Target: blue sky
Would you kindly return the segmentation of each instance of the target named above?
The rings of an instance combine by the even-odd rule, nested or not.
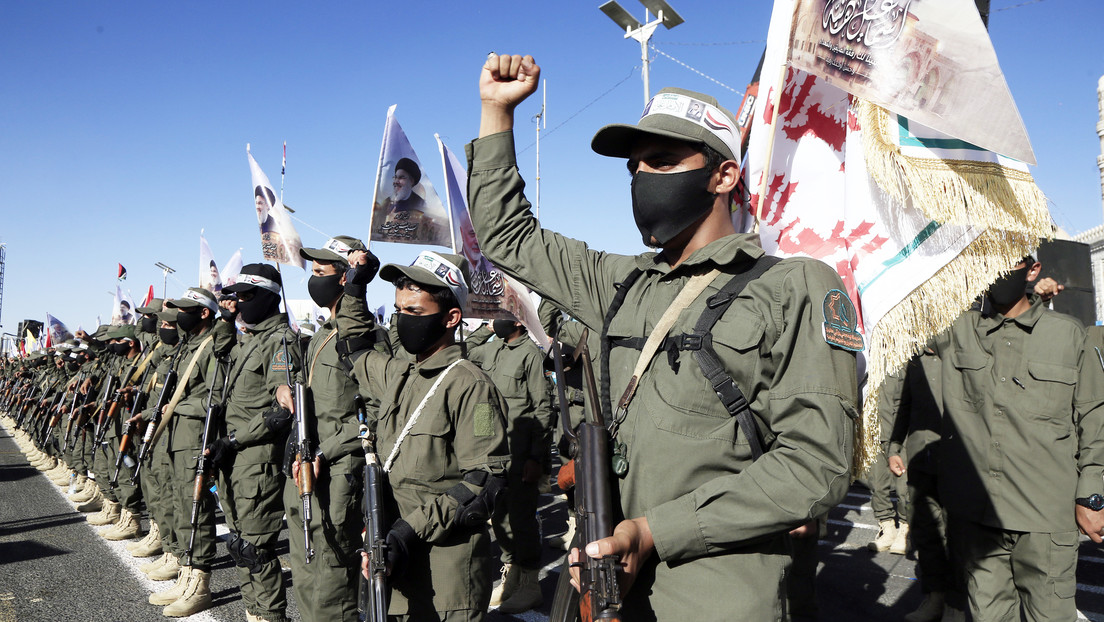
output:
[[[220,265],[240,246],[247,263],[261,259],[245,150],[246,142],[274,184],[279,183],[281,143],[289,143],[285,200],[309,226],[295,222],[306,246],[318,246],[335,233],[367,237],[371,196],[386,110],[391,103],[435,186],[443,186],[434,132],[458,153],[478,133],[478,71],[488,51],[533,54],[547,79],[548,126],[541,138],[541,218],[545,226],[613,252],[634,253],[642,250],[632,221],[625,164],[592,154],[589,139],[605,123],[635,121],[643,104],[639,47],[598,10],[599,2],[408,2],[401,17],[388,5],[372,2],[63,2],[13,0],[0,9],[0,238],[8,247],[0,325],[9,333],[24,318],[42,319],[47,311],[74,329],[109,317],[117,262],[128,267],[126,287],[139,299],[151,283],[161,295],[160,260],[178,270],[167,282],[170,297],[197,281],[199,232],[203,229]],[[991,37],[1040,164],[1032,170],[1060,228],[1077,233],[1102,222],[1096,87],[1104,66],[1098,27],[1104,22],[1104,4],[1096,0],[992,0]],[[653,51],[651,90],[670,85],[708,92],[735,110],[763,49],[771,4],[767,1],[672,1],[687,22],[652,38],[656,48],[735,90],[728,89]],[[533,195],[536,97],[518,109],[519,162]],[[412,245],[373,244],[383,262],[409,263],[419,250]],[[284,267],[291,298],[307,298],[305,273]],[[369,303],[391,305],[389,285],[372,284]],[[641,20],[644,9],[634,0],[619,1]]]

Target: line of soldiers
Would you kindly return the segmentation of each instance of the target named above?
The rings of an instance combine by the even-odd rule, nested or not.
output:
[[[387,561],[391,591],[390,614],[400,619],[481,619],[493,600],[504,611],[520,612],[542,604],[537,577],[541,548],[536,498],[550,471],[551,402],[542,353],[519,322],[501,320],[474,333],[466,360],[455,337],[467,295],[468,265],[460,256],[423,252],[413,266],[386,265],[379,274],[396,285],[396,314],[390,333],[377,325],[364,297],[380,265],[359,239],[341,235],[300,253],[313,263],[308,292],[331,316],[309,339],[292,331],[280,307],[282,282],[279,270],[268,264],[247,264],[219,299],[207,289],[191,288],[178,298],[142,306],[139,325],[107,326],[25,359],[0,358],[0,403],[9,427],[34,464],[67,492],[92,525],[111,525],[100,534],[108,540],[131,540],[126,549],[137,557],[157,557],[140,568],[154,581],[174,581],[171,588],[148,596],[169,617],[187,616],[211,607],[210,572],[216,554],[215,511],[221,508],[230,532],[224,543],[237,568],[247,620],[286,620],[287,598],[275,545],[286,518],[293,586],[303,620],[357,620],[361,561],[365,449],[377,450],[386,460]],[[502,551],[504,580],[492,596],[491,524]],[[143,503],[149,515],[149,532],[142,529]]]

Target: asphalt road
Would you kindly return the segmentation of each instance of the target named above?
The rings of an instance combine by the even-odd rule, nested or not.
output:
[[[165,621],[160,609],[145,602],[149,593],[169,588],[172,582],[152,582],[136,569],[144,561],[132,558],[119,543],[111,543],[96,535],[102,529],[89,525],[60,489],[29,465],[6,429],[0,428],[0,622],[60,620],[119,621]],[[844,502],[830,513],[826,537],[817,544],[820,561],[816,584],[819,619],[824,622],[895,622],[918,606],[923,597],[915,577],[914,557],[870,552],[864,547],[878,532],[869,504],[869,492],[855,484]],[[1083,538],[1079,557],[1077,602],[1083,619],[1104,622],[1104,549]],[[237,576],[222,545],[211,578],[216,607],[187,619],[198,621],[244,620],[245,616],[238,589]],[[546,621],[563,554],[546,547],[541,575],[546,606],[515,617],[491,612],[487,621]],[[562,498],[545,495],[541,511],[542,525],[546,537],[564,532],[566,513]],[[290,603],[288,616],[298,621],[287,561],[287,531],[281,537],[279,552],[284,563]],[[219,535],[225,534],[225,527],[220,524]]]

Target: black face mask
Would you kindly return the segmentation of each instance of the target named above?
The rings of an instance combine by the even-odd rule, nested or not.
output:
[[[66,365],[66,369],[71,372],[75,372],[79,370],[80,364],[76,362],[67,362]]]
[[[160,327],[158,333],[161,342],[171,347],[177,345],[179,342],[180,337],[176,327],[168,327],[170,328]]]
[[[201,323],[202,319],[199,311],[188,311],[180,310],[177,317],[177,324],[180,329],[187,333],[189,333]]]
[[[988,296],[992,303],[997,307],[1008,307],[1013,305],[1024,296],[1026,289],[1026,277],[1029,270],[1029,265],[1022,268],[1016,269],[1001,277],[989,287]]]
[[[253,288],[255,292],[254,296],[248,301],[239,299],[237,306],[238,313],[242,321],[254,326],[278,313],[280,297],[278,294],[259,288]]]
[[[634,174],[631,187],[633,212],[635,220],[645,245],[653,246],[652,237],[662,247],[692,224],[707,214],[713,207],[715,195],[707,190],[712,171],[704,168],[676,173],[658,173],[638,172]]]
[[[108,345],[108,349],[111,353],[122,356],[126,354],[130,349],[130,345],[126,343],[114,343]]]
[[[157,318],[153,317],[142,317],[140,324],[140,331],[147,333],[157,333]]]
[[[514,321],[501,319],[493,321],[492,330],[498,338],[504,340],[513,334],[517,329]]]
[[[399,340],[404,349],[415,355],[425,352],[443,336],[447,329],[443,322],[445,314],[441,312],[436,314],[418,316],[401,313],[397,314],[396,321],[396,327]]]
[[[336,274],[325,276],[311,276],[308,281],[308,292],[312,300],[320,307],[328,308],[344,291],[344,287],[340,282],[343,274]]]

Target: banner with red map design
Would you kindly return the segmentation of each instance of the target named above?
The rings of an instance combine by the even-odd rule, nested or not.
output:
[[[856,471],[860,471],[878,453],[877,391],[886,375],[903,365],[927,339],[949,324],[993,279],[1027,251],[1037,235],[1031,226],[1016,227],[1013,234],[987,224],[991,219],[937,221],[920,202],[923,192],[885,192],[867,166],[868,137],[862,122],[877,115],[863,114],[871,105],[816,76],[786,65],[793,0],[780,0],[775,3],[744,171],[751,201],[733,211],[738,230],[754,231],[756,207],[761,211],[758,232],[762,246],[769,255],[814,257],[836,268],[846,293],[855,305],[859,329],[868,347],[860,358],[860,372],[866,371],[863,436],[856,445]],[[975,206],[977,215],[993,206],[980,198]],[[775,100],[779,109],[774,127]],[[983,151],[979,159],[994,155]]]

